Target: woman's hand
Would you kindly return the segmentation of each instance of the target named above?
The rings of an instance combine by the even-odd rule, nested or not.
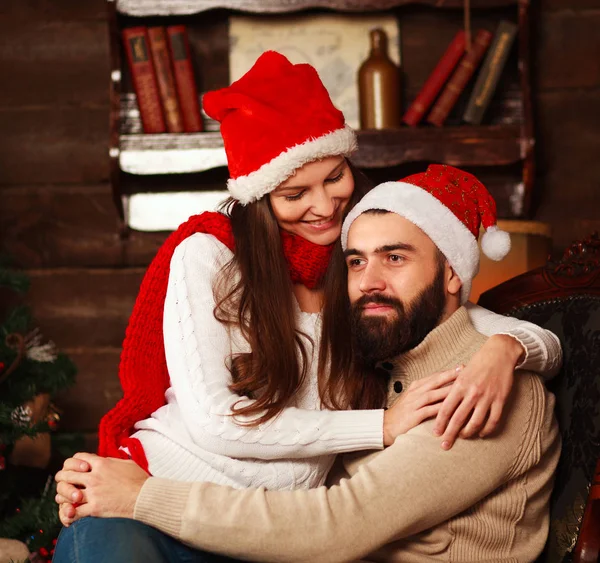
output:
[[[469,363],[459,374],[437,415],[433,434],[442,437],[442,448],[450,449],[458,436],[468,438],[478,435],[484,437],[492,433],[500,421],[504,406],[512,388],[515,368],[525,352],[519,341],[508,335],[494,335],[488,339],[484,346],[475,354]]]
[[[403,434],[420,424],[424,421],[437,415],[444,401],[453,388],[449,385],[454,382],[460,370],[460,366],[453,369],[426,377],[411,383],[408,387],[399,397],[392,407],[386,410],[384,414],[384,445],[388,446],[392,444],[398,435]]]
[[[62,523],[66,526],[78,519],[87,516],[132,518],[138,494],[149,475],[133,461],[110,458],[104,458],[88,453],[77,453],[74,457],[66,460],[61,471],[56,474],[57,488],[56,502],[60,505],[59,514]]]

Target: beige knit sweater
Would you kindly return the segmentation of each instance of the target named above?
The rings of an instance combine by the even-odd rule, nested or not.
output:
[[[433,421],[429,421],[399,437],[393,445],[380,453],[344,455],[343,474],[336,475],[336,484],[307,491],[267,491],[263,489],[240,490],[208,483],[187,483],[148,478],[138,498],[134,517],[198,548],[256,561],[397,561],[417,563],[435,561],[520,562],[533,561],[543,548],[548,530],[548,503],[560,448],[558,428],[553,415],[554,400],[537,376],[521,372],[515,381],[500,430],[487,439],[459,440],[449,452],[440,449],[440,439],[432,435]],[[461,363],[466,363],[486,340],[473,329],[465,309],[461,308],[414,349],[395,361],[389,401],[395,400],[394,382],[400,381],[404,389],[414,380]]]

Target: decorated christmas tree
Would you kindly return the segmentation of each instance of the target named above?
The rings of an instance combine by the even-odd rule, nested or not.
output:
[[[53,396],[73,383],[75,372],[74,364],[64,355],[57,352],[53,343],[45,341],[35,325],[29,309],[16,303],[29,286],[29,280],[25,274],[13,271],[0,264],[0,538],[19,540],[40,559],[50,559],[54,541],[60,528],[54,497],[55,489],[51,464],[52,449],[50,433],[56,426],[60,415],[51,402]]]

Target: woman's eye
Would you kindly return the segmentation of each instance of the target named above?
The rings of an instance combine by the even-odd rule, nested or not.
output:
[[[300,199],[304,195],[305,191],[303,191],[291,196],[285,196],[285,199],[288,201],[296,201]]]
[[[340,181],[343,178],[344,174],[344,169],[343,169],[334,177],[326,179],[326,182],[329,183],[336,183]]]

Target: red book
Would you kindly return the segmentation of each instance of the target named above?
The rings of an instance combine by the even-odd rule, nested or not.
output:
[[[183,118],[184,126],[186,132],[197,132],[203,129],[199,104],[198,91],[196,86],[186,28],[184,25],[174,25],[166,28],[169,41],[169,45],[177,89],[179,102]]]
[[[463,55],[465,50],[465,32],[461,29],[455,36],[450,44],[419,92],[417,96],[408,109],[403,117],[403,122],[410,126],[416,126],[432,103]]]
[[[184,131],[183,119],[180,111],[175,82],[166,36],[165,28],[161,26],[149,27],[147,31],[150,48],[166,123],[168,132],[173,133],[180,133]]]
[[[140,112],[144,133],[162,133],[166,131],[166,127],[161,105],[159,92],[154,68],[150,54],[147,32],[145,26],[123,29],[122,36]]]
[[[445,120],[480,63],[485,53],[490,46],[493,34],[486,30],[480,29],[476,35],[470,51],[465,53],[427,118],[428,122],[439,127],[442,126]]]

